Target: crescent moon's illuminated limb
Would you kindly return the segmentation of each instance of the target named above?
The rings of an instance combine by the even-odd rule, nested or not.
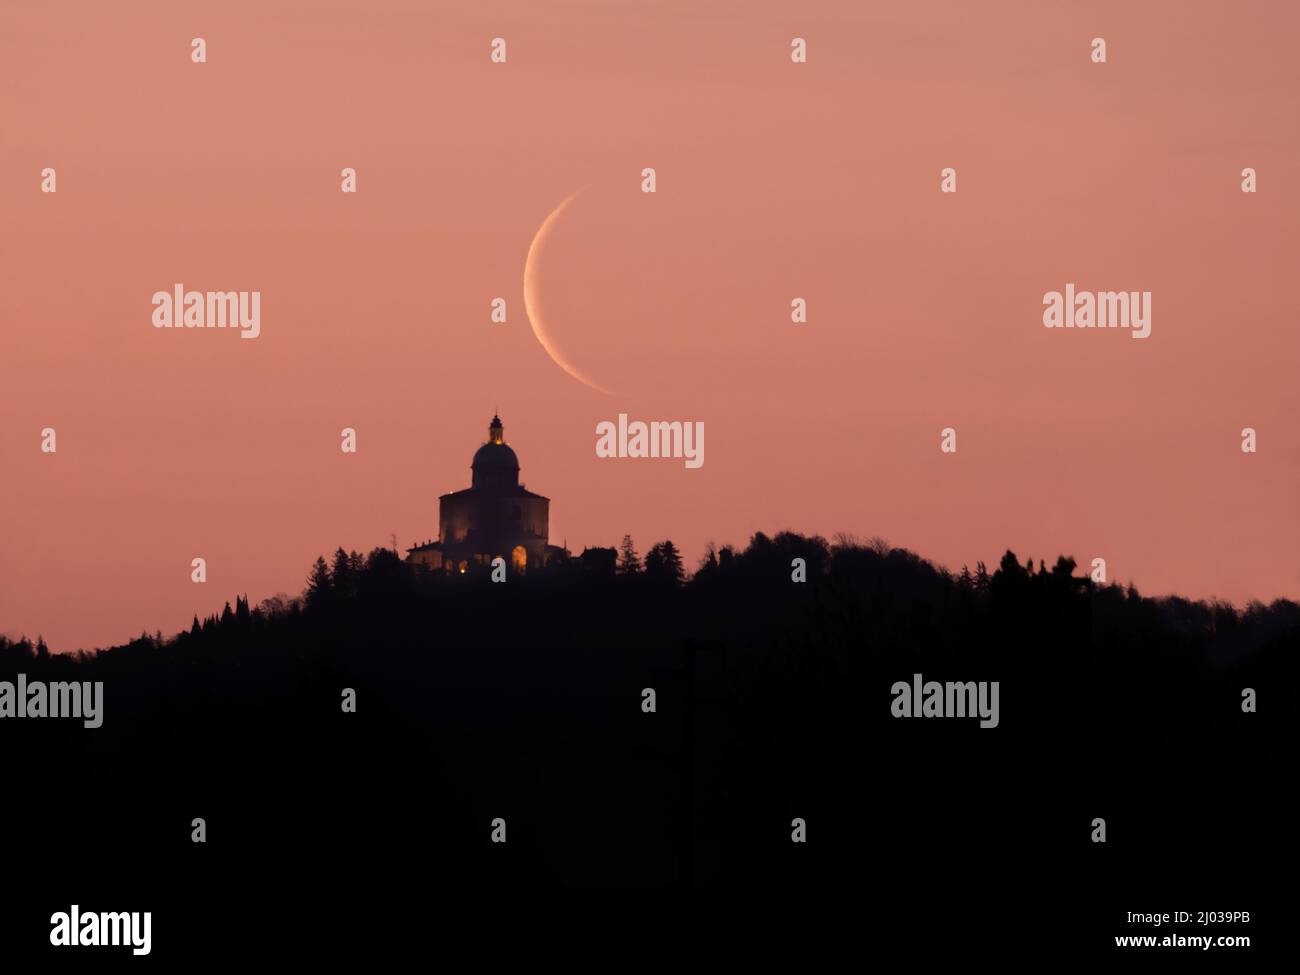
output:
[[[536,338],[553,361],[570,376],[592,389],[606,395],[613,395],[612,391],[597,384],[566,360],[549,338],[540,310],[538,292],[538,277],[537,258],[551,229],[557,221],[560,215],[583,190],[579,189],[563,201],[546,217],[529,246],[524,269],[524,295],[525,309]]]

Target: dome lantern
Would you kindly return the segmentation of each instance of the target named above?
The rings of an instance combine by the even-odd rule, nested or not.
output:
[[[471,467],[473,487],[486,490],[510,490],[519,487],[519,464],[515,451],[504,442],[503,427],[500,417],[495,414],[489,427],[489,440],[481,446],[474,455]]]

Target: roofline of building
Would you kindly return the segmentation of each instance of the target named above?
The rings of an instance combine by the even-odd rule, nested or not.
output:
[[[448,498],[474,494],[490,497],[517,497],[538,499],[550,501],[549,497],[538,494],[521,487],[514,487],[503,491],[470,487],[439,495],[439,500]]]

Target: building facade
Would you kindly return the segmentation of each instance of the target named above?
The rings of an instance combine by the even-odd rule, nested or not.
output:
[[[439,496],[439,539],[409,548],[406,561],[449,572],[464,572],[473,566],[490,564],[494,558],[502,557],[513,570],[522,571],[547,565],[567,555],[564,549],[548,543],[549,498],[526,490],[519,480],[520,469],[516,452],[505,442],[502,421],[495,414],[489,427],[489,439],[476,451],[471,466],[471,487]]]

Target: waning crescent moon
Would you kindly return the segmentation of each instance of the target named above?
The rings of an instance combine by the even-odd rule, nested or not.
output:
[[[524,269],[524,295],[525,309],[535,335],[546,352],[557,365],[572,377],[592,389],[606,395],[613,395],[612,391],[601,386],[589,378],[564,358],[549,337],[539,308],[537,258],[549,233],[561,214],[583,190],[579,189],[563,201],[546,217],[529,246]]]

